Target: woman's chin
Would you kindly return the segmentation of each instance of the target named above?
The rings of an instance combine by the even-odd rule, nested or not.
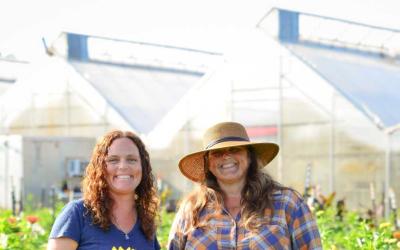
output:
[[[134,185],[128,185],[130,186],[124,185],[116,185],[112,188],[112,192],[114,193],[121,194],[133,194],[135,190],[133,186]]]

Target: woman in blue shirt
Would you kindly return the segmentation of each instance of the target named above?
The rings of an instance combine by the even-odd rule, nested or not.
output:
[[[102,250],[121,249],[160,249],[155,235],[156,229],[155,220],[158,207],[158,202],[149,155],[141,139],[131,132],[113,131],[106,134],[96,145],[86,171],[83,181],[83,199],[71,202],[66,206],[56,220],[51,231],[48,244],[48,250],[68,250],[72,249],[87,250],[91,249]]]

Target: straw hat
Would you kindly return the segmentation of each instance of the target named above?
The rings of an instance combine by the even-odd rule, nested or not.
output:
[[[196,182],[201,182],[205,180],[204,163],[204,155],[211,150],[239,146],[250,146],[255,150],[259,167],[263,167],[273,160],[279,151],[279,147],[276,143],[258,142],[250,142],[249,138],[245,129],[241,124],[233,122],[222,122],[224,123],[219,123],[209,128],[205,133],[203,137],[203,142],[204,150],[186,155],[179,162],[180,171],[189,179]]]

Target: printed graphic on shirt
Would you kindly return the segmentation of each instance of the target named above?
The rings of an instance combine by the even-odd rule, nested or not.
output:
[[[118,247],[113,246],[111,250],[135,250],[135,248],[131,247],[133,248],[130,247],[126,248],[126,249],[122,247],[121,246],[117,248]]]

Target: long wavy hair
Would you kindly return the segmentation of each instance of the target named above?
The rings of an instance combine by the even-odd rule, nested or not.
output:
[[[119,138],[129,138],[138,148],[141,160],[142,168],[142,179],[135,191],[136,201],[136,206],[138,217],[141,221],[141,228],[147,238],[150,239],[155,235],[158,206],[158,199],[156,191],[154,177],[152,173],[152,168],[150,162],[150,158],[143,142],[138,136],[131,132],[127,132],[116,130],[105,134],[97,143],[93,151],[91,159],[86,169],[84,178],[82,183],[83,191],[83,198],[85,206],[90,214],[94,223],[104,230],[108,230],[111,224],[112,209],[114,202],[109,193],[109,186],[106,180],[106,159],[109,148],[113,141]]]
[[[253,148],[251,147],[247,147],[250,164],[247,173],[245,185],[241,193],[241,198],[242,214],[241,219],[244,226],[247,230],[257,230],[265,220],[265,210],[269,208],[272,214],[273,208],[272,193],[277,190],[288,189],[272,179],[270,175],[261,171],[260,167],[258,165],[257,156]],[[200,224],[199,220],[201,211],[209,204],[214,208],[221,211],[223,207],[223,192],[219,186],[216,177],[210,172],[208,167],[209,163],[207,153],[204,157],[206,178],[204,182],[200,184],[199,188],[191,193],[188,197],[185,204],[189,206],[184,210],[189,213],[189,218],[191,218],[191,228],[206,226],[206,222]]]

